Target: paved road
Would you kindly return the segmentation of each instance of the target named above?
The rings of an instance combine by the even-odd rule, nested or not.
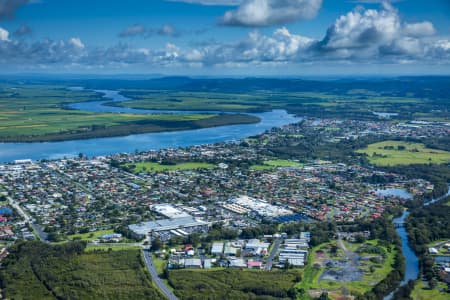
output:
[[[13,207],[24,220],[26,222],[31,222],[31,218],[19,205],[15,200],[10,197],[7,197],[8,200],[10,205],[13,206]]]
[[[153,264],[149,249],[144,249],[144,257],[145,263],[148,269],[153,280],[163,294],[170,300],[176,300],[178,299],[172,292],[164,283],[160,278]]]
[[[38,234],[40,240],[42,241],[49,242],[48,239],[48,234],[45,232],[43,230],[38,224],[34,223],[30,223],[30,224],[33,228]]]
[[[31,226],[38,234],[39,239],[43,241],[48,241],[48,234],[43,231],[41,227],[37,224],[33,223],[33,219],[25,212],[15,200],[10,197],[7,197],[8,200],[10,204],[18,213],[24,220],[26,222],[30,224]]]
[[[281,238],[276,238],[278,239],[275,239],[274,245],[271,250],[271,251],[267,260],[266,269],[266,270],[270,271],[272,269],[273,261],[274,258],[278,251],[279,247],[281,243]]]

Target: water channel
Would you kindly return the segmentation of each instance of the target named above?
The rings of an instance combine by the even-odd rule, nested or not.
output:
[[[396,229],[397,233],[400,237],[402,242],[402,252],[405,259],[405,274],[403,279],[399,286],[400,287],[406,284],[410,280],[416,280],[419,276],[419,263],[418,258],[409,245],[407,229],[403,226],[401,226]],[[424,207],[439,201],[442,200],[450,195],[450,185],[448,192],[444,195],[440,197],[431,200],[424,203]],[[406,209],[400,217],[394,219],[392,223],[404,223],[409,213]],[[386,300],[392,299],[393,295],[398,288],[396,290],[384,298]]]
[[[106,155],[117,153],[129,153],[139,150],[154,150],[166,148],[174,148],[236,140],[261,133],[269,129],[301,121],[299,117],[289,114],[284,110],[274,110],[270,112],[249,114],[259,117],[261,121],[255,124],[234,125],[183,131],[140,134],[119,137],[105,138],[98,138],[83,140],[72,140],[60,142],[12,143],[0,143],[0,162],[8,162],[18,159],[56,159],[66,157],[73,157],[81,153],[90,157]],[[118,91],[100,90],[105,100],[101,101],[81,102],[69,105],[70,109],[107,113],[122,113],[155,114],[167,113],[172,114],[208,113],[223,113],[214,111],[168,111],[135,109],[122,107],[108,106],[104,103],[128,101],[132,99],[123,96]],[[408,241],[406,228],[402,227],[396,229],[402,241],[402,250],[406,264],[405,275],[400,285],[404,285],[410,280],[417,280],[419,273],[418,258],[412,250]],[[393,196],[407,196],[407,194],[393,189],[380,192]],[[403,223],[409,213],[405,210],[401,216],[393,220],[394,223]],[[428,205],[438,201],[450,195],[450,188],[446,195],[432,200],[423,205]],[[392,299],[394,292],[384,298],[386,300]]]
[[[274,110],[269,112],[248,114],[260,118],[261,122],[253,124],[233,125],[182,131],[139,134],[118,137],[86,139],[82,140],[71,140],[59,142],[9,143],[0,143],[0,162],[10,162],[17,159],[57,159],[65,157],[73,157],[81,153],[90,157],[108,155],[116,153],[131,153],[137,150],[155,150],[167,148],[172,148],[231,141],[262,133],[268,129],[302,121],[299,117],[289,114],[284,110]],[[146,110],[107,106],[106,102],[118,102],[130,100],[116,91],[103,90],[98,92],[103,93],[105,100],[101,101],[82,102],[71,104],[68,108],[94,112],[113,113],[126,113],[155,114],[168,113],[175,114],[210,113],[206,111],[170,111]]]

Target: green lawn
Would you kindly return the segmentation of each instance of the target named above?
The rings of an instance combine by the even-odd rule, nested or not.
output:
[[[152,255],[152,260],[156,270],[157,270],[158,274],[163,274],[163,272],[166,266],[167,262],[166,260],[158,258],[154,255]]]
[[[70,240],[74,240],[76,239],[86,241],[91,241],[97,239],[102,236],[106,234],[109,234],[114,233],[114,230],[110,229],[109,230],[105,230],[93,232],[86,233],[80,234],[69,235],[68,238]]]
[[[270,170],[277,167],[299,167],[303,166],[303,165],[297,162],[286,160],[276,159],[278,160],[272,160],[264,161],[262,165],[254,165],[250,167],[250,169],[255,170]]]
[[[357,153],[362,153],[367,155],[370,162],[375,165],[382,166],[409,165],[410,164],[424,164],[433,163],[438,164],[450,162],[450,152],[427,148],[423,144],[398,141],[385,141],[383,142],[375,143],[370,145],[366,148],[357,151]]]
[[[323,269],[314,267],[314,260],[315,262],[314,256],[315,252],[326,247],[329,243],[325,243],[315,247],[310,250],[308,257],[307,264],[302,273],[302,281],[297,284],[295,288],[300,288],[306,291],[313,289],[319,288],[318,282],[319,278],[323,271]]]
[[[450,299],[450,293],[441,292],[437,289],[442,287],[445,291],[447,285],[441,284],[443,283],[438,284],[438,288],[431,290],[429,288],[425,288],[423,283],[420,279],[420,281],[416,281],[414,290],[412,291],[411,295],[411,299],[414,300],[446,300]]]
[[[172,286],[170,284],[168,280],[169,279],[164,278],[164,276],[163,274],[167,264],[167,260],[162,259],[158,258],[154,255],[152,255],[152,257],[153,265],[154,265],[157,272],[160,276],[161,279],[169,289],[173,292],[174,292],[174,290]]]
[[[445,256],[449,256],[449,254],[447,254],[447,251],[445,247],[443,246],[447,243],[450,243],[450,240],[448,239],[440,239],[438,240],[437,240],[427,244],[426,247],[428,248],[433,247],[438,248],[436,249],[440,252],[436,255]],[[437,247],[440,243],[441,245],[441,247]],[[445,204],[448,205],[448,203]]]
[[[192,162],[182,163],[174,165],[163,165],[158,163],[150,162],[142,162],[133,164],[126,165],[132,169],[134,173],[144,173],[168,171],[184,170],[205,169],[210,169],[215,167],[215,165],[207,163],[197,162]]]

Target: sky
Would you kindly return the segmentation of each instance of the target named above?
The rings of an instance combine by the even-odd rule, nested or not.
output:
[[[450,74],[450,0],[240,0],[56,0],[0,0],[0,74],[39,73],[84,74],[149,74],[214,76],[229,75],[253,76],[352,75],[399,75]]]

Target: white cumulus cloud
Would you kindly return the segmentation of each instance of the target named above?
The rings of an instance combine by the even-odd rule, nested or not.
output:
[[[53,40],[32,41],[28,39],[11,37],[5,29],[0,28],[0,64],[14,66],[66,66],[75,65],[89,68],[132,65],[169,67],[174,66],[197,67],[203,66],[242,67],[260,65],[273,66],[302,64],[319,65],[330,63],[359,64],[416,64],[443,65],[450,66],[450,42],[447,38],[437,36],[433,24],[427,21],[413,23],[405,22],[391,5],[385,5],[379,9],[365,9],[360,7],[339,17],[327,30],[322,39],[316,39],[297,34],[283,27],[274,30],[272,34],[264,34],[257,30],[252,31],[243,39],[230,42],[210,42],[188,46],[182,46],[170,43],[160,49],[153,49],[150,42],[148,47],[134,47],[122,42],[116,45],[100,47],[86,47],[78,36],[67,40]],[[161,34],[173,34],[173,28],[168,26],[152,30],[154,34],[158,34],[156,30],[161,30]],[[141,35],[141,30],[137,27],[126,31],[131,35],[136,34]]]
[[[224,25],[254,27],[258,27],[284,24],[300,20],[313,18],[316,16],[322,5],[322,0],[245,0],[237,9],[228,11],[227,11],[220,21]]]
[[[330,26],[324,38],[316,44],[314,51],[320,56],[335,59],[364,59],[379,60],[400,58],[402,55],[409,59],[423,57],[426,51],[428,44],[433,42],[424,39],[435,34],[435,30],[433,24],[427,21],[418,23],[412,23],[402,22],[398,11],[389,4],[384,3],[382,10],[370,9],[366,10],[360,7],[338,18],[334,24]]]
[[[404,32],[406,35],[413,36],[417,36],[417,37],[434,35],[436,32],[435,28],[431,22],[426,21],[424,22],[410,24],[406,24],[404,28]]]
[[[78,49],[84,49],[85,47],[85,46],[81,40],[81,39],[77,37],[74,37],[70,39],[69,42],[71,45]]]
[[[0,27],[0,41],[8,41],[9,36],[9,32],[6,30]]]

